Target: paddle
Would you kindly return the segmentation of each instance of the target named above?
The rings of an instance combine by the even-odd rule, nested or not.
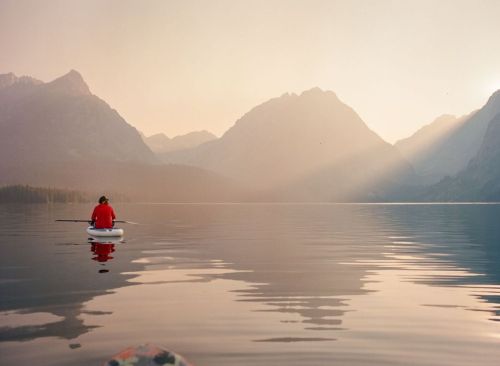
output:
[[[54,221],[61,222],[84,222],[88,223],[90,220],[72,219],[58,219]],[[137,225],[139,223],[128,221],[118,220],[114,220],[115,223],[124,223]]]

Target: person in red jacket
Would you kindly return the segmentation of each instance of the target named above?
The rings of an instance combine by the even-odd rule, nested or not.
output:
[[[99,199],[99,204],[94,209],[91,218],[91,224],[97,229],[108,228],[112,228],[114,225],[114,221],[116,217],[113,209],[108,203],[108,198],[102,195]]]

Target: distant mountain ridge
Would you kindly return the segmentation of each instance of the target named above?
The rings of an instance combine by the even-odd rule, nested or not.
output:
[[[6,113],[6,110],[19,100],[27,96],[37,90],[37,86],[43,84],[43,82],[28,76],[24,76],[18,77],[12,73],[0,74],[0,114]]]
[[[423,184],[435,183],[442,179],[446,174],[440,166],[436,166],[437,161],[434,158],[438,151],[436,151],[440,146],[454,131],[462,126],[466,122],[470,115],[457,118],[456,116],[448,115],[442,115],[429,124],[422,127],[410,137],[397,141],[394,146],[400,151],[404,158],[411,163],[420,179]]]
[[[68,74],[47,83],[28,77],[18,77],[13,74],[0,75],[0,181],[0,185],[24,184],[62,189],[71,188],[86,192],[106,192],[116,195],[123,195],[137,201],[172,202],[216,202],[241,200],[245,195],[235,183],[214,173],[198,168],[159,164],[155,155],[143,141],[138,131],[130,125],[110,106],[92,93],[81,75],[72,69]]]
[[[25,76],[17,77],[13,72],[5,74],[0,74],[0,89],[10,87],[16,84],[19,85],[39,85],[44,83],[41,81],[28,76]]]
[[[44,87],[49,91],[53,93],[78,96],[92,95],[89,88],[87,84],[84,80],[80,73],[75,70],[71,70],[68,73],[48,83],[44,84]]]
[[[471,159],[466,168],[453,177],[448,177],[428,189],[425,196],[425,200],[456,201],[489,201],[500,202],[500,112],[489,122],[484,139],[475,157]]]
[[[160,133],[146,137],[144,135],[143,139],[153,152],[160,154],[175,151],[192,148],[196,147],[206,142],[218,139],[215,135],[205,130],[200,131],[195,131],[182,135],[177,136],[170,138],[164,134]]]
[[[415,165],[417,172],[423,174],[426,183],[436,183],[446,176],[454,176],[467,167],[468,164],[471,160],[478,152],[485,136],[489,123],[500,111],[500,90],[491,95],[486,104],[480,109],[458,119],[452,128],[442,135],[426,148],[420,151],[415,151],[409,157],[407,148],[411,143],[416,144],[416,140],[420,137],[418,133],[407,139],[397,142],[396,147],[400,149],[404,155],[406,154],[409,161]]]
[[[142,135],[105,102],[93,94],[82,76],[74,69],[67,74],[48,83],[26,76],[18,77],[12,73],[0,75],[0,174],[0,184],[24,184],[95,191],[101,187],[140,200],[185,201],[273,201],[358,202],[429,200],[433,201],[500,200],[500,90],[494,93],[482,108],[460,118],[445,114],[406,139],[399,141],[393,146],[382,139],[366,125],[353,109],[344,103],[332,92],[314,88],[298,95],[287,93],[256,106],[243,116],[220,138],[206,131],[197,131],[170,139],[164,133],[146,137]]]
[[[414,174],[411,167],[393,146],[384,141],[368,127],[350,107],[341,102],[333,92],[314,88],[299,94],[285,94],[281,97],[272,99],[254,108],[237,121],[221,138],[206,143],[196,148],[162,155],[165,162],[191,165],[218,172],[261,192],[267,192],[266,197],[282,196],[281,192],[287,192],[292,185],[290,200],[294,198],[320,200],[328,197],[341,200],[347,198],[366,196],[365,192],[370,190],[370,183],[375,184],[378,179],[386,180],[390,174],[390,180],[401,183],[410,181]],[[342,171],[342,176],[337,176],[331,186],[311,183],[310,178],[326,171],[330,178]],[[364,171],[365,175],[346,169],[348,162],[357,161],[356,168]],[[315,186],[321,191],[313,192],[302,185]],[[350,192],[351,187],[356,187],[356,192]],[[369,164],[362,164],[364,157]],[[397,171],[398,178],[391,173]],[[338,188],[338,194],[332,194]]]

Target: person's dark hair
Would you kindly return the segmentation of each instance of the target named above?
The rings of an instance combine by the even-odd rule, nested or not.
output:
[[[101,204],[107,202],[108,202],[108,198],[106,196],[102,196],[100,197],[98,202]]]

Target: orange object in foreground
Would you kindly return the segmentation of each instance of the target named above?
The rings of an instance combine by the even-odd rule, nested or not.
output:
[[[156,366],[160,365],[169,366],[194,366],[188,362],[181,356],[156,345],[146,344],[135,347],[130,347],[117,354],[110,360],[106,362],[103,366],[119,366],[123,365],[132,366]]]

